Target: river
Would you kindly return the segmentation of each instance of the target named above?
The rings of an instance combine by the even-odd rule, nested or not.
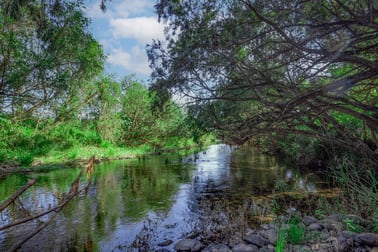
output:
[[[206,226],[221,222],[231,226],[231,221],[241,228],[247,228],[270,217],[272,211],[266,209],[262,201],[274,192],[316,192],[326,186],[314,173],[300,172],[287,166],[276,158],[262,154],[252,149],[236,148],[221,144],[211,146],[205,151],[182,158],[177,155],[169,155],[149,156],[145,158],[107,162],[96,165],[92,183],[87,194],[74,199],[57,216],[49,226],[22,246],[21,251],[132,251],[156,249],[163,247],[172,250],[175,241],[202,231]],[[37,183],[26,191],[14,205],[3,211],[0,220],[0,226],[25,217],[51,208],[63,199],[80,170],[81,169],[58,169],[42,173],[31,173],[11,176],[0,182],[0,201],[4,200],[17,190],[31,178],[37,178]],[[0,232],[0,251],[7,251],[14,243],[27,235],[38,225],[45,221],[47,217],[1,231]]]

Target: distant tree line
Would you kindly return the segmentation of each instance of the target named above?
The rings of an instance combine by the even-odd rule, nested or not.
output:
[[[149,145],[153,148],[161,148],[168,145],[172,146],[185,145],[185,141],[198,140],[202,132],[177,104],[170,99],[161,101],[154,91],[150,91],[147,86],[137,81],[132,76],[128,76],[119,81],[103,74],[105,56],[102,47],[88,30],[90,21],[82,12],[84,6],[82,1],[59,1],[33,0],[29,1],[5,0],[0,3],[0,163],[15,160],[26,165],[30,164],[34,156],[46,155],[53,150],[64,150],[77,146],[106,146],[110,145],[121,146],[132,146]]]

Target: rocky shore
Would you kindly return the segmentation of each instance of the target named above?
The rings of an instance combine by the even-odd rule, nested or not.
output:
[[[256,230],[249,229],[243,234],[235,233],[235,236],[221,242],[210,242],[216,239],[216,230],[212,231],[213,238],[203,234],[192,235],[175,243],[173,247],[175,251],[193,251],[216,252],[245,252],[264,251],[268,252],[281,251],[295,252],[304,251],[343,251],[378,252],[378,244],[377,223],[367,220],[355,215],[348,215],[342,217],[338,215],[331,215],[318,219],[312,216],[305,216],[300,218],[296,218],[294,222],[287,218],[283,222],[263,224]],[[173,243],[174,242],[169,240],[160,244],[161,248],[155,250],[161,252],[168,252],[172,250],[163,247]]]

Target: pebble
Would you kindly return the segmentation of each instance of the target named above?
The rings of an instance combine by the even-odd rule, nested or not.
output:
[[[316,218],[311,216],[304,216],[303,219],[303,223],[307,226],[311,225],[311,224],[319,222],[320,221]]]
[[[275,252],[276,250],[276,248],[272,245],[269,244],[268,246],[265,246],[259,249],[259,252]]]
[[[361,243],[361,244],[369,246],[374,247],[378,246],[378,234],[370,233],[363,233],[356,236],[355,236],[354,240],[357,242]]]
[[[257,246],[250,244],[244,244],[242,243],[237,245],[232,248],[232,252],[258,252],[259,250]]]
[[[232,252],[230,248],[226,245],[222,244],[213,244],[207,247],[207,248],[202,251],[204,252]]]
[[[344,225],[342,223],[334,221],[330,221],[325,223],[325,226],[328,231],[335,231],[340,232],[343,228]]]
[[[324,226],[320,223],[313,223],[309,225],[308,228],[310,230],[314,231],[318,231],[322,230]]]
[[[372,233],[357,233],[343,229],[348,228],[339,220],[343,220],[337,215],[332,215],[320,220],[310,216],[303,217],[302,221],[306,226],[306,232],[310,231],[315,240],[307,240],[302,243],[294,245],[289,242],[285,244],[284,251],[318,251],[337,251],[378,252],[378,234]],[[191,239],[183,239],[176,243],[174,247],[175,251],[193,251],[216,252],[272,252],[276,251],[275,244],[277,243],[278,231],[289,232],[284,228],[286,224],[280,224],[278,229],[276,224],[263,224],[259,229],[255,230],[246,229],[244,233],[234,232],[233,235],[225,239],[222,244],[216,239],[216,243],[208,244],[211,240],[206,236],[206,232],[200,233],[207,238],[203,240],[208,246],[203,250],[201,250],[203,246],[199,240]],[[348,218],[358,221],[360,223],[370,223],[358,216],[349,215]],[[171,244],[172,240],[168,240],[159,244],[159,246],[167,246]],[[163,248],[155,251],[164,252],[170,251]],[[367,230],[369,225],[365,225]]]
[[[156,252],[172,252],[170,250],[163,248],[162,249],[158,249],[154,251]]]
[[[258,233],[264,238],[271,244],[275,244],[278,238],[278,235],[276,230],[274,229],[266,229],[268,230],[263,230]]]
[[[175,244],[174,249],[177,251],[189,251],[193,252],[200,251],[202,247],[202,243],[199,241],[192,239],[185,239],[181,240]]]
[[[340,234],[344,237],[347,238],[347,239],[356,237],[358,234],[354,232],[345,230],[343,232],[342,230]]]
[[[258,234],[251,234],[244,237],[244,241],[250,243],[259,247],[263,247],[269,244],[269,242],[264,238]]]
[[[174,242],[171,240],[165,240],[167,241],[160,242],[158,245],[158,246],[163,247],[168,246]]]

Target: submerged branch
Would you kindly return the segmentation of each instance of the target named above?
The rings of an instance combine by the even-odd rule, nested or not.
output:
[[[22,194],[30,187],[36,183],[36,179],[30,179],[32,180],[28,180],[28,182],[14,194],[5,201],[0,205],[0,212],[7,208],[12,202],[13,202]]]
[[[95,158],[96,157],[92,156],[89,161],[87,165],[82,169],[76,178],[71,185],[70,189],[62,202],[56,206],[48,210],[36,215],[14,222],[4,226],[0,227],[0,231],[15,226],[37,219],[48,214],[52,213],[48,220],[43,223],[39,227],[13,246],[9,251],[17,251],[21,246],[48,226],[48,225],[67,204],[74,198],[78,195],[83,192],[87,192],[88,188],[91,183],[91,177],[94,171],[94,166]],[[85,171],[88,179],[87,184],[83,188],[79,190],[79,185],[80,179]],[[30,185],[26,188],[30,181],[21,189],[25,188],[22,192],[18,194],[19,195],[29,187],[32,185]],[[18,196],[16,196],[8,205],[15,200]],[[2,204],[5,205],[6,201]]]

